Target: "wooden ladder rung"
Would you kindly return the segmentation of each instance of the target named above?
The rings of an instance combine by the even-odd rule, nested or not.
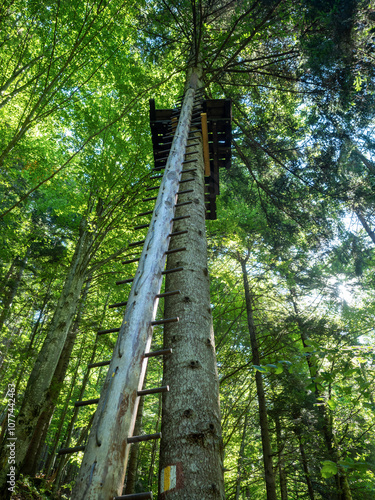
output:
[[[97,399],[93,399],[84,401],[77,401],[74,406],[77,407],[86,406],[96,404],[100,403],[99,402],[99,398],[95,398]]]
[[[188,233],[188,230],[181,230],[183,231],[178,231],[170,233],[168,236],[169,237],[171,237]],[[193,202],[186,202],[184,203],[177,204],[174,206],[181,206],[185,204],[189,204]]]
[[[148,211],[138,214],[137,213],[137,217],[139,217],[149,215],[153,213],[153,210],[149,211]]]
[[[121,306],[127,305],[128,301],[124,301],[124,302],[115,303],[108,306],[108,308],[120,307]]]
[[[181,247],[179,248],[174,249],[170,250],[168,250],[164,253],[168,255],[171,254],[176,253],[182,251],[186,251],[187,249],[187,247]]]
[[[179,191],[175,194],[179,195],[189,193],[194,192],[194,189],[189,189],[187,190]]]
[[[122,261],[122,264],[127,264],[137,262],[141,259],[140,258],[139,256],[138,258],[136,258],[128,260]]]
[[[153,493],[151,492],[144,492],[142,493],[137,493],[113,497],[114,500],[123,500],[121,499],[128,500],[152,500],[153,498]]]
[[[106,361],[99,362],[88,364],[87,368],[88,367],[90,369],[95,367],[108,366],[110,364],[111,360],[108,360]]]
[[[103,330],[97,332],[97,335],[101,335],[111,333],[119,332],[120,328],[118,327],[119,328],[115,328]]]
[[[181,267],[176,267],[178,268],[169,269],[162,272],[162,275],[170,274],[171,273],[182,271],[185,268]]]
[[[82,445],[84,446],[79,446],[68,448],[62,448],[56,453],[59,455],[61,455],[73,453],[86,450],[85,449],[86,445]]]
[[[117,280],[116,285],[120,285],[129,283],[133,282],[134,278],[129,278],[129,279],[118,281]]]
[[[175,317],[173,318],[168,318],[160,320],[152,321],[151,324],[153,326],[155,326],[179,321],[179,317]]]
[[[169,386],[167,385],[168,386],[164,386],[156,388],[143,390],[137,391],[137,395],[140,396],[148,395],[151,394],[155,394],[160,393],[169,392]]]
[[[140,246],[144,244],[145,242],[145,240],[139,240],[141,241],[137,241],[129,244],[128,247]]]
[[[179,203],[175,204],[175,207],[178,207],[188,205],[194,203],[191,201],[186,201],[188,202]],[[174,234],[172,233],[172,235],[176,235]]]
[[[182,294],[180,290],[175,290],[173,291],[161,293],[156,295],[156,298],[162,298],[174,295]]]
[[[170,349],[164,349],[147,353],[143,354],[145,355],[143,356],[148,358],[151,357],[155,357],[163,355],[171,354],[172,352],[172,348],[168,348]]]
[[[160,439],[161,437],[161,433],[155,433],[157,434],[142,435],[129,437],[128,436],[127,441],[129,444],[134,443],[151,440],[156,439]]]
[[[171,220],[174,221],[182,220],[184,219],[192,217],[189,215],[184,215],[186,216],[181,216],[175,217]]]

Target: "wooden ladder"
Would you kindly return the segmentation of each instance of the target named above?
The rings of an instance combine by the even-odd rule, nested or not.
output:
[[[182,271],[183,267],[164,270],[167,254],[186,251],[186,247],[169,250],[169,241],[175,236],[189,231],[188,227],[182,231],[173,232],[173,223],[178,220],[189,219],[189,215],[175,217],[175,207],[188,206],[192,201],[179,202],[179,195],[193,193],[194,189],[185,189],[186,182],[190,187],[194,180],[194,160],[190,156],[199,152],[193,147],[201,143],[194,141],[194,134],[200,134],[202,90],[189,88],[181,98],[179,107],[172,112],[172,120],[168,133],[162,139],[165,150],[158,151],[154,169],[150,177],[152,182],[161,179],[161,186],[150,186],[146,191],[158,191],[157,196],[146,197],[142,201],[146,203],[155,200],[155,209],[137,214],[141,218],[152,215],[150,223],[135,226],[135,230],[148,228],[146,239],[130,243],[129,248],[143,247],[141,255],[122,262],[128,264],[138,261],[138,267],[134,277],[118,281],[117,285],[131,283],[131,290],[127,301],[111,304],[109,308],[127,306],[121,326],[96,332],[100,336],[118,331],[118,337],[111,359],[88,364],[88,370],[103,366],[110,366],[99,398],[75,402],[75,407],[98,405],[87,443],[83,446],[59,449],[58,454],[63,455],[84,451],[80,472],[72,493],[72,500],[107,499],[153,499],[152,492],[121,495],[124,483],[130,444],[160,438],[162,433],[134,436],[133,432],[140,398],[146,395],[170,391],[168,386],[142,390],[149,357],[172,355],[172,349],[164,349],[150,352],[153,327],[167,323],[180,321],[178,317],[155,320],[159,299],[171,295],[180,294],[180,289],[161,294],[162,279],[167,274]],[[193,174],[183,178],[182,174]]]

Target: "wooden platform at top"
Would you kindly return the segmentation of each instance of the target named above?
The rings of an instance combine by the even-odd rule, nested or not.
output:
[[[208,139],[210,162],[210,175],[205,177],[206,195],[206,219],[216,220],[216,196],[220,194],[219,183],[219,169],[224,167],[229,169],[231,165],[231,140],[232,136],[231,127],[231,99],[222,99],[206,100],[202,99],[200,103],[202,108],[193,110],[192,126],[201,130],[201,113],[207,113],[208,135]],[[180,109],[155,109],[155,102],[152,98],[150,101],[150,122],[152,137],[154,155],[155,169],[162,168],[165,164],[173,137],[171,130],[172,119],[178,119]]]

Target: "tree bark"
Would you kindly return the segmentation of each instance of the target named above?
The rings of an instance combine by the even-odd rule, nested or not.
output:
[[[262,375],[259,371],[256,371],[255,376],[258,400],[259,414],[261,432],[265,478],[266,484],[267,500],[277,500],[275,477],[273,469],[271,444],[270,441],[266,401],[263,384]],[[253,360],[253,364],[260,365],[260,358],[255,324],[253,314],[253,310],[247,271],[246,266],[247,259],[240,259],[243,277],[247,315],[248,326],[251,344]]]
[[[189,163],[189,169],[196,167],[195,180],[190,187],[195,189],[192,194],[179,196],[179,203],[190,200],[194,202],[188,207],[179,207],[176,211],[176,217],[189,214],[189,218],[175,223],[174,232],[187,229],[188,233],[173,238],[170,248],[186,247],[186,251],[170,254],[168,258],[167,269],[183,267],[182,271],[166,275],[166,291],[181,290],[181,295],[171,296],[165,299],[165,317],[179,317],[179,323],[165,324],[164,333],[164,347],[173,349],[173,353],[164,359],[163,385],[170,385],[170,392],[163,395],[162,420],[162,434],[160,454],[160,464],[159,499],[182,500],[223,499],[224,495],[221,430],[217,368],[210,302],[209,281],[207,262],[207,245],[205,231],[204,174],[202,145],[196,134],[193,142],[199,142],[196,155],[189,155],[189,160],[195,159],[195,163]]]

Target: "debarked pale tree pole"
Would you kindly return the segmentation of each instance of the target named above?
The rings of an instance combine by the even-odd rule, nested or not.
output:
[[[175,213],[175,207],[187,141],[197,81],[197,74],[193,72],[186,90],[179,120],[172,144],[150,225],[133,283],[123,321],[98,406],[77,481],[72,493],[72,500],[111,500],[122,493],[127,461],[130,447],[128,439],[133,434],[139,400],[137,393],[142,387],[147,365],[145,353],[149,352],[152,336],[152,322],[155,318],[165,262]]]
[[[205,172],[201,132],[193,128],[189,148],[189,162],[184,179],[194,177],[186,187],[194,192],[181,195],[178,202],[191,201],[189,205],[178,207],[176,216],[190,216],[176,223],[174,230],[183,232],[171,242],[171,249],[182,247],[187,251],[168,254],[167,269],[184,268],[181,272],[167,275],[166,292],[179,288],[181,295],[165,297],[165,317],[178,315],[179,323],[164,325],[164,348],[173,348],[173,355],[164,358],[163,385],[169,385],[170,391],[163,396],[162,415],[162,432],[160,458],[159,500],[220,500],[225,499],[223,473],[223,451],[219,399],[219,389],[210,299],[209,278],[207,263],[207,246],[205,222]]]

